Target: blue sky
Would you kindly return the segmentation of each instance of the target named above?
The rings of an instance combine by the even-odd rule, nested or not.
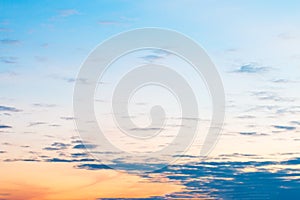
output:
[[[222,162],[215,165],[225,166],[224,159],[234,165],[235,162],[254,162],[241,164],[241,169],[230,168],[230,173],[236,170],[242,173],[232,184],[236,188],[244,173],[249,175],[250,184],[265,184],[265,179],[260,182],[251,182],[256,176],[252,174],[253,170],[258,174],[266,173],[276,179],[289,173],[296,174],[296,178],[291,181],[291,187],[298,183],[299,162],[289,163],[294,170],[284,164],[286,160],[299,160],[300,135],[300,97],[299,93],[300,73],[300,1],[191,1],[128,1],[124,0],[114,1],[48,1],[35,2],[22,0],[10,1],[0,0],[0,156],[1,162],[30,159],[34,161],[64,161],[79,156],[85,159],[91,158],[74,146],[79,140],[73,120],[73,90],[77,75],[83,62],[95,47],[108,38],[121,32],[137,28],[150,27],[157,27],[175,30],[189,36],[203,47],[216,65],[224,84],[226,99],[226,118],[221,137],[208,162]],[[198,175],[183,170],[181,175],[175,173],[170,179],[179,180],[182,174],[190,177]],[[198,149],[197,145],[192,148],[190,158],[182,162],[195,162],[194,157]],[[150,51],[144,52],[144,58],[158,56]],[[209,104],[204,103],[202,113],[209,114]],[[278,181],[270,190],[281,188],[283,182]],[[78,166],[85,164],[78,160],[68,160]],[[142,92],[136,100],[140,101],[145,97]],[[148,118],[144,116],[141,122],[149,122]],[[218,186],[207,184],[210,189]],[[193,75],[186,73],[193,81]],[[259,164],[266,160],[271,163]],[[190,180],[181,184],[186,186]],[[111,90],[109,83],[106,90]],[[261,165],[269,166],[264,169]],[[143,56],[137,55],[139,60]],[[217,192],[213,196],[221,195]]]

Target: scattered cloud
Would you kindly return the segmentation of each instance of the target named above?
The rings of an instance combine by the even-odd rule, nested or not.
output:
[[[1,44],[8,45],[17,45],[22,43],[18,40],[14,39],[1,39],[0,42]]]
[[[32,106],[39,107],[43,107],[47,108],[56,107],[57,105],[56,104],[52,104],[40,103],[35,103],[31,105],[34,105]]]
[[[60,117],[60,119],[67,120],[74,120],[76,118],[74,117]]]
[[[290,123],[292,124],[299,125],[300,125],[300,121],[291,121]]]
[[[7,28],[4,28],[0,27],[0,32],[12,32],[12,30]]]
[[[0,62],[7,64],[16,64],[18,59],[17,57],[9,56],[1,56],[0,58]]]
[[[238,134],[245,135],[257,135],[257,132],[241,132]]]
[[[68,17],[74,15],[79,15],[80,14],[77,10],[73,9],[66,9],[64,10],[60,10],[59,12],[59,16],[62,17]]]
[[[28,127],[36,126],[41,125],[48,124],[45,122],[32,122],[30,123],[29,123]]]
[[[283,98],[281,97],[277,94],[273,92],[264,91],[261,91],[257,92],[252,92],[252,95],[255,96],[260,100],[271,100],[281,102],[291,102],[295,100],[291,98]]]
[[[5,106],[0,106],[0,113],[1,111],[8,112],[19,112],[22,111],[18,109],[13,107]]]
[[[67,149],[70,145],[71,144],[67,144],[59,142],[56,142],[50,145],[52,146],[49,147],[45,147],[44,150],[51,151],[62,150]]]
[[[286,130],[295,130],[296,128],[297,127],[291,126],[287,126],[277,125],[272,126],[277,129]]]
[[[262,73],[267,72],[271,69],[268,67],[258,67],[257,65],[253,64],[246,64],[248,65],[244,65],[237,69],[238,70],[236,70],[232,72],[239,73],[249,73],[247,74]]]
[[[12,126],[6,125],[0,125],[0,129],[7,129],[12,128]]]
[[[80,144],[76,145],[72,148],[75,149],[93,149],[97,147],[97,145],[89,144]]]
[[[103,25],[117,25],[122,24],[122,22],[113,20],[100,20],[99,19],[98,24]]]

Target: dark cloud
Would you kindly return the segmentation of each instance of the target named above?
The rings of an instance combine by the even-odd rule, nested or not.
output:
[[[10,112],[19,112],[22,111],[13,107],[5,106],[0,106],[0,113],[1,111]]]
[[[286,130],[295,130],[296,128],[297,127],[291,126],[287,126],[277,125],[272,126],[277,129]]]
[[[170,165],[160,170],[153,172],[162,175],[164,175],[171,180],[178,181],[186,187],[185,190],[178,192],[166,195],[166,198],[170,199],[183,198],[191,198],[200,194],[204,196],[204,199],[298,199],[300,196],[300,179],[291,179],[288,177],[298,176],[299,171],[288,167],[284,169],[279,169],[279,171],[275,173],[264,169],[259,169],[273,165],[279,165],[283,164],[288,165],[296,165],[300,164],[300,158],[296,158],[284,162],[262,161],[222,161],[212,162],[206,161],[199,163],[194,163],[179,165]],[[247,168],[254,168],[254,171],[242,170]]]

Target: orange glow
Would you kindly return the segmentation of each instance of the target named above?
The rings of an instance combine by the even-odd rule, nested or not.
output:
[[[113,170],[92,170],[78,169],[74,168],[72,164],[68,163],[47,163],[25,162],[0,163],[0,164],[0,198],[17,200],[21,199],[40,200],[45,199],[49,200],[70,199],[74,200],[79,199],[86,199],[107,198],[112,197],[116,198],[120,197],[125,198],[144,198],[154,196],[162,196],[166,194],[181,191],[184,187],[176,183],[167,183],[165,179],[158,182],[152,182],[148,179],[141,178],[139,176]]]

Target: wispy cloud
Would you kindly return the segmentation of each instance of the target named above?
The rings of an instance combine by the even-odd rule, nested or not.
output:
[[[291,126],[287,126],[277,125],[272,126],[277,129],[286,130],[295,130],[296,128],[297,127]]]
[[[29,123],[28,127],[36,126],[41,125],[48,124],[45,122],[32,122],[30,123]]]
[[[79,12],[75,9],[66,9],[64,10],[60,10],[59,12],[59,16],[62,17],[68,17],[73,15],[77,15],[81,13]]]
[[[20,40],[12,39],[1,39],[0,42],[1,44],[8,45],[16,45],[21,44]]]
[[[241,132],[238,134],[245,135],[257,135],[257,132]]]
[[[260,67],[255,64],[246,64],[248,65],[243,65],[239,68],[238,69],[233,71],[233,72],[238,73],[246,73],[250,74],[259,73],[267,72],[271,69],[268,67]]]
[[[122,24],[122,22],[113,20],[100,20],[99,19],[98,24],[103,25],[117,25]]]
[[[52,104],[40,103],[34,103],[33,106],[38,107],[43,107],[47,108],[56,107],[57,105],[56,104]]]
[[[9,56],[1,56],[0,58],[0,62],[7,64],[16,64],[18,59],[17,57]]]

